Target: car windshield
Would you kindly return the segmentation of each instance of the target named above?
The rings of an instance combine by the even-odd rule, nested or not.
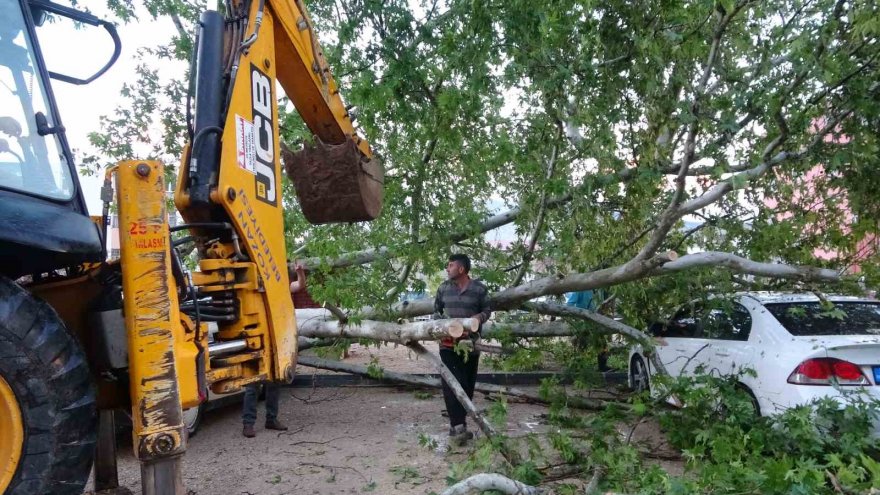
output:
[[[0,56],[0,187],[63,200],[69,199],[74,191],[73,181],[60,145],[54,135],[40,136],[36,116],[39,112],[46,116],[48,126],[55,126],[49,106],[49,101],[34,58],[34,48],[29,35],[18,0],[0,0]]]
[[[796,303],[784,303],[766,304],[767,310],[794,336],[849,335],[880,335],[880,303],[866,302],[838,302],[831,304],[824,304],[817,302],[800,302]]]

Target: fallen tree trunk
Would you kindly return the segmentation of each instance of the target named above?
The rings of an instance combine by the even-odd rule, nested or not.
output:
[[[357,338],[370,338],[378,340],[386,340],[383,336],[391,329],[399,329],[406,328],[409,333],[426,336],[414,340],[437,340],[448,335],[441,331],[437,334],[438,338],[428,338],[432,332],[428,330],[437,327],[443,328],[446,322],[459,322],[469,331],[474,331],[480,326],[476,319],[457,319],[391,323],[384,321],[364,320],[357,324],[340,324],[329,311],[322,309],[296,309],[296,316],[299,336],[305,338],[350,338],[342,333],[355,331],[361,334]],[[573,334],[574,328],[562,321],[502,323],[490,321],[483,324],[481,334],[485,340],[505,335],[520,337],[542,337],[569,336]],[[360,327],[360,330],[345,330],[344,327]]]
[[[545,495],[551,493],[540,488],[531,486],[495,473],[480,473],[472,476],[455,484],[443,491],[441,495],[462,495],[477,494],[492,490],[508,495]]]
[[[447,337],[457,338],[462,336],[465,331],[474,332],[479,328],[479,320],[473,318],[459,319],[430,320],[405,323],[399,323],[370,320],[364,320],[357,323],[342,323],[338,321],[315,318],[298,320],[298,333],[300,337],[315,338],[349,338],[353,339],[364,338],[403,344],[426,340],[440,340]]]
[[[438,356],[432,353],[419,343],[415,342],[407,345],[412,349],[420,356],[423,357],[432,364],[452,391],[456,398],[469,414],[477,423],[481,430],[487,437],[491,438],[495,437],[497,433],[493,426],[480,414],[458,381],[451,372],[442,362]]]
[[[834,270],[774,263],[756,262],[727,253],[713,252],[694,253],[679,257],[672,252],[659,254],[648,260],[632,260],[624,264],[587,273],[561,274],[539,278],[520,285],[491,294],[491,306],[494,311],[517,309],[525,302],[546,295],[559,295],[569,292],[599,289],[640,279],[658,276],[668,273],[706,267],[722,267],[733,272],[793,280],[835,282],[840,280],[839,274]],[[432,314],[433,308],[433,298],[423,298],[415,300],[399,302],[385,309],[368,307],[362,309],[358,314],[364,318],[407,318]]]
[[[653,350],[653,339],[647,334],[635,328],[596,312],[572,306],[548,303],[527,303],[523,306],[538,313],[559,316],[570,316],[588,320],[600,325],[609,333],[618,333],[626,336],[640,343],[645,347],[646,355],[660,374],[668,374],[664,365]]]
[[[309,367],[354,374],[380,380],[411,385],[438,389],[442,387],[441,380],[433,377],[382,370],[381,378],[376,378],[375,373],[371,374],[368,368],[364,366],[310,356],[298,356],[298,364]],[[545,404],[550,403],[539,395],[517,388],[477,382],[474,390],[486,394],[495,394],[522,399],[531,402]],[[606,406],[613,405],[627,409],[631,407],[627,404],[618,402],[575,396],[568,396],[566,400],[567,405],[572,408],[588,410],[604,410]]]

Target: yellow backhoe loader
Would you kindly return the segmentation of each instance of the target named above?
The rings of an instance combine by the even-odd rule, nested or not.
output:
[[[96,489],[112,489],[116,478],[112,410],[130,409],[133,426],[133,449],[141,464],[143,494],[184,494],[179,467],[188,442],[182,411],[204,403],[208,392],[228,394],[256,381],[291,381],[296,364],[297,338],[283,228],[277,80],[316,139],[285,162],[307,219],[315,223],[367,221],[376,217],[381,207],[382,175],[366,141],[358,137],[318,43],[311,20],[300,0],[228,0],[221,12],[205,11],[199,21],[187,108],[188,140],[175,178],[174,211],[167,200],[166,173],[162,162],[137,160],[121,162],[107,170],[102,191],[104,218],[89,218],[65,133],[51,90],[50,78],[83,85],[105,72],[120,54],[119,39],[112,25],[86,13],[45,0],[0,0],[0,217],[0,494],[81,494],[94,463]],[[94,76],[82,79],[49,71],[41,54],[35,28],[54,15],[108,30],[116,48],[110,61]],[[108,214],[115,205],[119,220],[120,256],[107,260]],[[196,257],[197,269],[188,269],[183,255]],[[208,339],[208,324],[217,326],[211,343]]]

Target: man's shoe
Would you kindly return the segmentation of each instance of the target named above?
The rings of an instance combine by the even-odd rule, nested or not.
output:
[[[248,438],[252,438],[256,436],[255,430],[253,425],[245,424],[243,427],[242,433],[244,437]]]
[[[466,424],[459,424],[450,428],[449,435],[449,445],[459,447],[465,445],[470,440],[474,439],[474,434],[467,430]]]
[[[265,428],[269,430],[273,430],[284,431],[288,430],[288,427],[277,420],[267,420],[265,424]]]

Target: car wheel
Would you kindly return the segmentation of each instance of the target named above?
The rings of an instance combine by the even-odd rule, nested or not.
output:
[[[204,414],[205,404],[201,404],[198,406],[183,410],[183,419],[189,438],[192,438],[197,433],[203,414]]]
[[[749,401],[752,406],[755,417],[760,417],[761,413],[759,404],[754,394],[747,386],[740,383],[737,385],[737,389],[747,396]]]
[[[650,386],[648,370],[644,360],[641,356],[636,355],[631,359],[629,374],[631,389],[636,392],[648,391]]]

